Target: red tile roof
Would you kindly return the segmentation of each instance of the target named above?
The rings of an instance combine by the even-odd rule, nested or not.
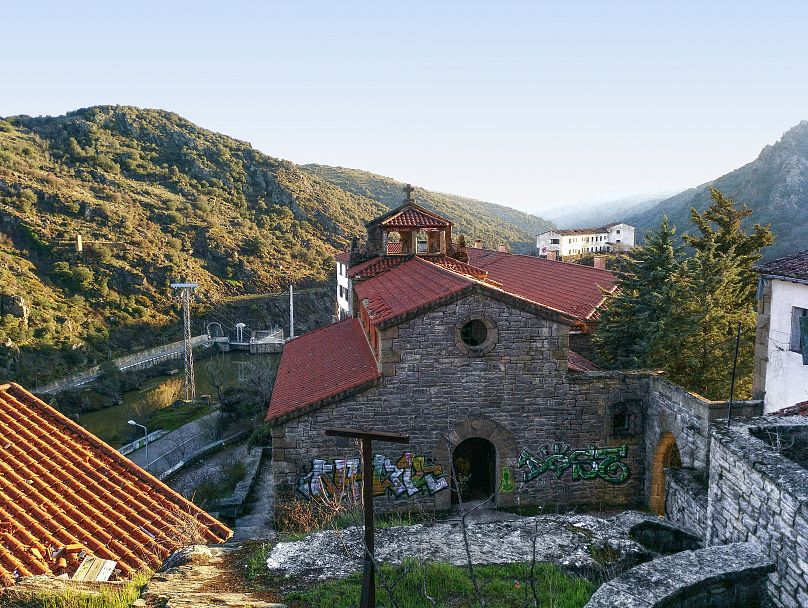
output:
[[[568,369],[572,371],[584,372],[587,371],[599,371],[602,369],[582,356],[570,350],[568,353]]]
[[[779,417],[786,416],[794,416],[799,415],[804,416],[808,416],[808,401],[804,401],[791,406],[787,407],[777,411],[771,413],[770,415]]]
[[[349,267],[348,272],[348,276],[353,279],[360,275],[365,278],[370,278],[397,266],[411,258],[408,256],[400,256],[378,257],[378,256]]]
[[[233,534],[229,529],[84,429],[18,385],[0,384],[0,586],[12,584],[16,576],[74,574],[84,553],[115,561],[123,576],[128,576],[139,570],[158,567],[164,558],[188,541],[187,532],[193,529],[210,542],[223,542]]]
[[[808,250],[780,258],[757,267],[757,271],[763,274],[779,276],[801,280],[808,280]]]
[[[272,394],[266,420],[274,421],[312,405],[366,385],[380,378],[376,362],[358,319],[351,318],[307,333],[286,343]]]
[[[485,280],[489,277],[487,271],[481,269],[447,256],[442,256],[438,257],[430,257],[425,259],[436,265],[440,266],[457,273],[473,277],[479,280]]]
[[[520,255],[473,248],[468,248],[469,264],[488,272],[488,278],[500,284],[503,290],[525,300],[559,311],[581,320],[591,320],[597,318],[597,310],[604,298],[602,290],[613,291],[616,286],[616,279],[612,271],[531,256]]]
[[[449,221],[415,206],[407,205],[399,212],[381,221],[381,225],[390,228],[439,228],[448,227],[452,225]]]
[[[418,309],[442,298],[450,296],[474,284],[472,279],[443,269],[418,257],[413,257],[393,268],[368,279],[354,282],[354,290],[360,303],[365,306],[372,323],[377,324]]]
[[[335,255],[335,260],[340,263],[347,264],[350,262],[350,252],[340,252]]]

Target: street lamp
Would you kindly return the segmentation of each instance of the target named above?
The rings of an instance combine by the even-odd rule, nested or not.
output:
[[[145,460],[144,469],[148,470],[149,461],[148,452],[148,432],[147,428],[143,425],[139,424],[133,420],[129,419],[128,422],[129,425],[140,427],[144,430],[145,442]]]

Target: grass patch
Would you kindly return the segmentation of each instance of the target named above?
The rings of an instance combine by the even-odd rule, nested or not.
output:
[[[150,416],[148,424],[149,428],[162,429],[168,432],[176,429],[192,421],[207,415],[211,410],[209,405],[204,403],[195,403],[190,405],[185,405],[171,406],[161,409]]]
[[[223,467],[221,475],[214,479],[207,479],[198,486],[194,492],[193,497],[193,502],[201,507],[208,506],[212,501],[228,497],[232,494],[237,484],[245,476],[246,472],[245,465],[241,462],[232,462]]]
[[[148,582],[152,576],[152,572],[143,572],[137,574],[129,581],[119,588],[112,589],[104,588],[97,593],[92,593],[81,592],[67,587],[57,592],[19,599],[0,597],[0,605],[9,608],[130,608],[133,602],[140,597],[141,590]]]
[[[431,597],[437,607],[470,608],[478,605],[467,569],[442,563],[423,563],[412,559],[399,566],[382,565],[381,576],[392,586],[396,604],[401,608],[422,608],[433,604],[425,596]],[[522,608],[526,605],[534,605],[530,582],[530,563],[516,563],[514,564],[477,566],[475,570],[488,608]],[[587,580],[570,576],[551,564],[542,563],[535,566],[535,583],[541,608],[582,608],[594,593],[594,585]],[[307,590],[287,593],[284,599],[296,608],[355,608],[359,603],[361,591],[361,573],[348,578],[315,583]],[[384,587],[377,581],[377,603],[380,608],[393,606]]]

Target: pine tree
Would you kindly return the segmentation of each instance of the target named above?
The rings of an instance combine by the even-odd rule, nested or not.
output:
[[[741,322],[741,340],[738,361],[736,395],[747,395],[751,390],[751,378],[753,363],[755,324],[754,308],[746,301],[746,287],[743,277],[744,268],[731,256],[719,252],[716,244],[710,244],[706,249],[698,251],[681,265],[674,278],[671,316],[668,326],[670,330],[659,344],[662,367],[669,372],[671,380],[705,397],[712,399],[726,399],[729,395],[737,326]]]
[[[700,234],[696,235],[684,234],[682,239],[697,251],[706,251],[712,247],[716,256],[724,255],[732,257],[739,268],[741,281],[745,287],[744,298],[754,306],[757,277],[752,267],[762,258],[761,250],[775,241],[770,225],[755,224],[751,232],[746,232],[743,225],[744,220],[753,213],[746,205],[736,207],[735,202],[715,188],[711,188],[710,192],[713,203],[700,215],[695,209],[691,209],[691,218]]]
[[[601,322],[594,339],[595,345],[602,360],[610,366],[618,368],[654,368],[660,366],[664,358],[659,345],[668,341],[664,337],[670,330],[670,321],[672,314],[673,278],[678,269],[681,247],[675,241],[675,228],[670,227],[666,216],[659,228],[648,232],[643,246],[635,248],[622,258],[618,272],[618,287],[614,294],[609,294],[601,315]]]

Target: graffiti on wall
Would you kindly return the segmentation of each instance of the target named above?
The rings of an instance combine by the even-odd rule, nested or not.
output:
[[[599,478],[613,484],[624,483],[630,477],[630,467],[621,460],[627,456],[628,450],[626,445],[602,448],[592,447],[584,449],[571,450],[570,446],[556,442],[552,447],[544,446],[537,455],[527,450],[522,450],[517,466],[524,469],[524,481],[529,482],[549,471],[560,478],[569,470],[573,480],[586,480]]]
[[[448,487],[448,482],[444,475],[442,466],[426,456],[405,452],[396,462],[379,453],[373,456],[373,495],[379,497],[388,495],[398,498],[409,497],[424,491],[431,495]],[[304,496],[310,499],[320,495],[336,496],[358,499],[361,494],[361,487],[363,475],[359,458],[345,459],[314,459],[310,470],[302,472],[298,477],[297,490]]]

